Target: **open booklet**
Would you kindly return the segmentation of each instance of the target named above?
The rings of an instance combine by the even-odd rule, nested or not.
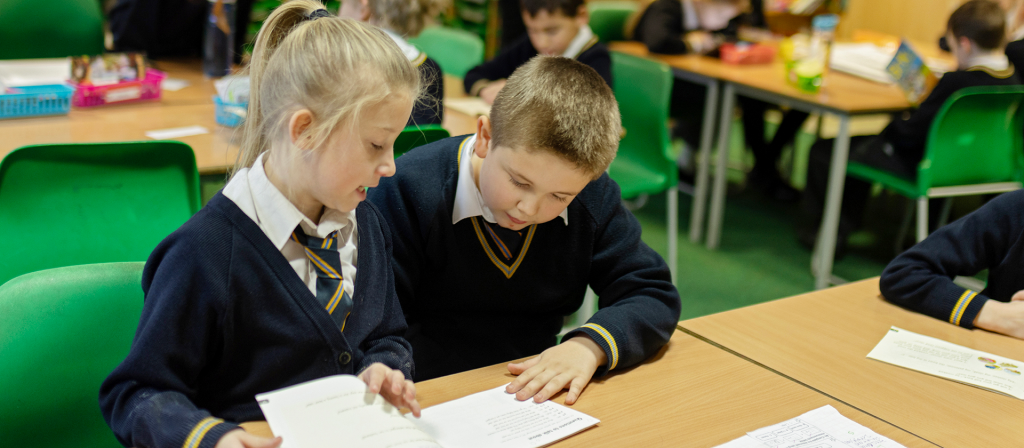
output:
[[[1024,400],[1024,378],[1021,374],[1024,363],[958,345],[898,328],[893,326],[866,357],[954,381]]]
[[[312,448],[346,446],[374,448],[460,448],[467,447],[537,448],[560,440],[599,423],[597,419],[550,401],[535,403],[531,401],[521,402],[505,392],[503,386],[424,409],[420,418],[402,414],[379,395],[372,393],[362,381],[352,375],[335,375],[255,396],[274,434],[283,438],[282,448]]]
[[[938,78],[925,62],[921,56],[910,43],[905,40],[902,41],[893,58],[886,69],[904,93],[908,101],[915,106],[923,101],[938,82]]]
[[[903,448],[903,446],[842,415],[829,404],[780,423],[749,432],[744,436],[717,447],[719,448]]]

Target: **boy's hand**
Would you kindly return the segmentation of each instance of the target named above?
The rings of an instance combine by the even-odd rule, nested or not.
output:
[[[505,86],[506,82],[505,80],[498,80],[500,81],[495,81],[488,84],[480,90],[479,94],[480,98],[484,100],[488,104],[493,104],[494,101],[499,91]]]
[[[404,375],[401,371],[392,369],[381,363],[373,363],[359,375],[360,380],[367,384],[370,390],[381,395],[393,405],[399,408],[408,408],[415,417],[420,417],[420,407],[416,398],[415,387],[412,381],[406,380]]]
[[[225,433],[216,444],[214,448],[277,448],[282,442],[282,437],[268,438],[253,435],[248,433],[241,429],[237,429]]]
[[[713,35],[705,31],[693,31],[684,35],[683,39],[690,48],[693,53],[700,54],[707,54],[716,48],[717,44]]]
[[[508,370],[518,377],[506,387],[506,392],[516,394],[516,399],[523,401],[528,399],[532,396],[535,402],[541,403],[568,386],[569,390],[565,400],[566,406],[575,403],[599,366],[606,363],[607,358],[602,348],[587,336],[576,336],[569,340],[546,350],[536,357],[521,363],[509,363]]]
[[[1022,339],[1024,339],[1024,289],[1014,294],[1009,303],[992,300],[987,301],[979,312],[974,323],[976,327]]]

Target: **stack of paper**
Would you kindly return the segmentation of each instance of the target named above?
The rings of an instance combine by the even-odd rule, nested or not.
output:
[[[830,59],[830,68],[837,71],[842,72],[884,84],[890,84],[894,82],[886,69],[896,52],[870,43],[835,43],[832,47]]]
[[[17,87],[56,84],[63,84],[71,78],[71,66],[69,58],[51,59],[7,60],[0,61],[0,93],[2,93],[5,87]]]
[[[898,448],[903,446],[845,417],[829,404],[781,423],[752,431],[745,436],[716,447],[718,448]]]

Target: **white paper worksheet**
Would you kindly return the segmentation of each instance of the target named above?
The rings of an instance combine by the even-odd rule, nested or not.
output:
[[[939,377],[959,382],[1014,397],[1020,399],[1024,399],[1024,378],[1021,374],[1024,363],[951,343],[898,328],[893,326],[866,357]]]
[[[903,446],[845,417],[829,404],[786,421],[750,432],[744,436],[717,447],[718,448],[904,448]]]

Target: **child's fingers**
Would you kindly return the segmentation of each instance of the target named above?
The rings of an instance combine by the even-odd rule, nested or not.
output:
[[[383,365],[373,364],[362,373],[360,377],[367,385],[370,391],[374,393],[380,393],[382,384],[384,380],[386,372],[379,368],[384,366]]]
[[[1022,290],[1017,292],[1012,296],[1011,301],[1024,301],[1024,290]]]
[[[534,402],[539,403],[547,400],[554,395],[565,388],[566,384],[570,383],[571,376],[567,374],[562,374],[554,377],[543,386],[533,397]]]
[[[590,380],[581,376],[577,376],[571,381],[569,391],[566,396],[565,403],[567,405],[571,405],[575,403]]]
[[[557,372],[550,370],[545,370],[538,373],[532,380],[516,393],[516,400],[524,401],[534,396],[557,375]]]
[[[243,431],[238,434],[238,439],[244,448],[277,448],[282,442],[282,437],[269,438],[261,437],[250,434]]]
[[[417,399],[416,401],[415,396],[410,400],[406,400],[406,405],[410,410],[415,417],[419,418],[421,415],[421,409]]]
[[[537,358],[534,358],[523,363],[515,364],[509,364],[508,368],[510,372],[518,376],[506,387],[506,393],[516,393],[519,391],[526,385],[539,373],[544,369],[536,369],[532,368],[537,364]]]
[[[405,379],[404,375],[401,371],[397,370],[392,370],[389,375],[390,388],[392,393],[396,397],[401,397],[405,383]]]
[[[525,371],[529,369],[538,363],[540,359],[540,356],[537,356],[526,361],[519,363],[509,363],[507,367],[510,373],[514,375],[520,375]]]

